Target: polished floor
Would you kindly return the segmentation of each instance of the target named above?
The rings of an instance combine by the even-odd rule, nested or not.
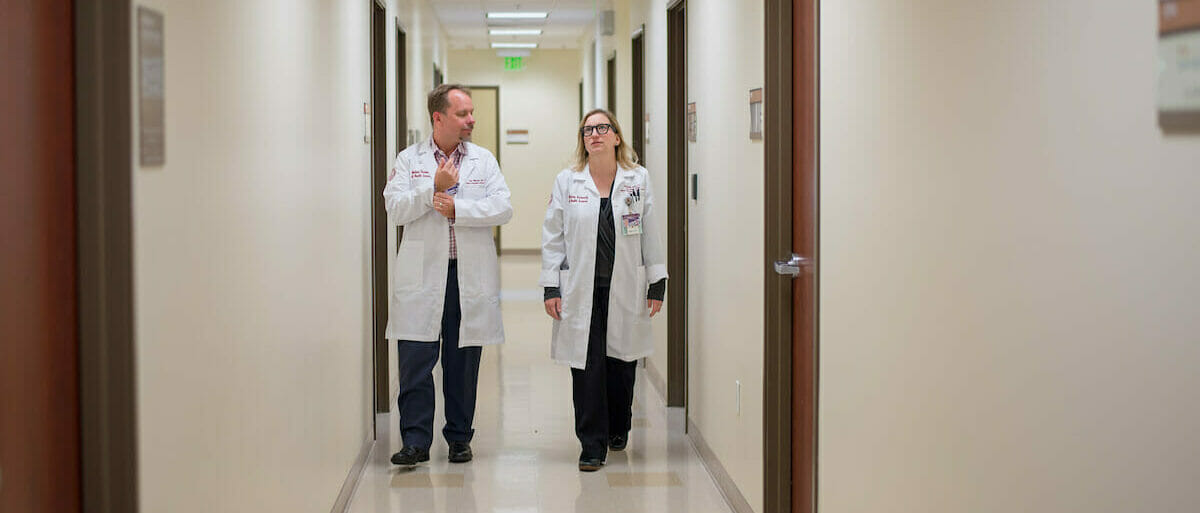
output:
[[[502,258],[502,301],[507,340],[503,346],[484,348],[475,425],[474,461],[464,464],[448,464],[446,443],[439,438],[443,420],[440,393],[435,431],[439,433],[431,452],[431,461],[408,469],[391,465],[389,456],[400,448],[396,413],[379,415],[379,440],[351,503],[350,512],[485,512],[508,513],[561,512],[727,512],[731,511],[683,431],[683,410],[667,407],[639,368],[629,446],[624,452],[610,452],[605,469],[586,474],[576,470],[579,446],[574,434],[569,370],[549,361],[549,320],[543,310],[540,291],[536,287],[539,264],[537,257],[507,256]]]

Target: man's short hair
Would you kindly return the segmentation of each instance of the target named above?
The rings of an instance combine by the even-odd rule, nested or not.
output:
[[[458,90],[470,96],[471,94],[470,90],[461,84],[442,84],[433,89],[428,95],[427,106],[431,122],[433,121],[433,114],[436,112],[443,112],[449,107],[450,103],[448,96],[451,91]]]

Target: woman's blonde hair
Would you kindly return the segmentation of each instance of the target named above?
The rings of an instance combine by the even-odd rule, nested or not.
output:
[[[587,119],[597,113],[605,115],[620,140],[615,148],[617,164],[622,167],[629,169],[637,166],[638,156],[626,141],[620,126],[615,116],[605,109],[596,108],[590,111],[581,119],[577,133],[577,147],[572,159],[571,168],[575,171],[582,171],[588,162],[588,155],[585,144],[582,130]]]

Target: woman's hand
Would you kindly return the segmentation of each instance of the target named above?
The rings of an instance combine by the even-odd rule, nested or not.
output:
[[[649,317],[652,317],[659,312],[662,306],[663,301],[658,300],[648,299],[647,302],[647,306],[650,311]]]
[[[545,309],[547,314],[555,320],[561,320],[561,298],[553,298],[545,300]]]

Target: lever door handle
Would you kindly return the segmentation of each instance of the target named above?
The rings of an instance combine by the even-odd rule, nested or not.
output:
[[[788,261],[781,260],[774,262],[774,267],[777,274],[794,278],[800,276],[804,269],[811,266],[811,260],[794,253],[793,253]]]

